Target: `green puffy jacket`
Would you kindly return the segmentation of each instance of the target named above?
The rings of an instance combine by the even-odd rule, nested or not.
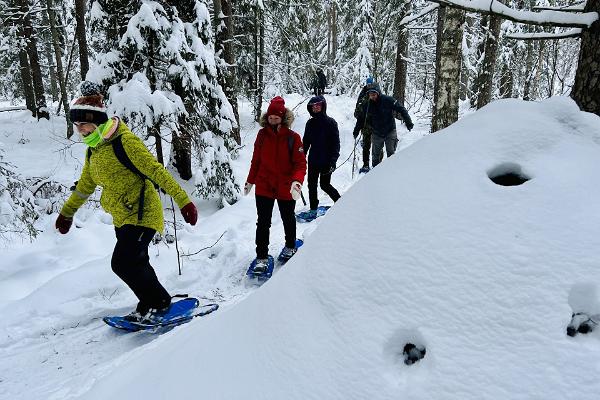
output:
[[[163,166],[156,159],[145,146],[139,137],[133,134],[123,122],[119,120],[119,126],[108,142],[101,143],[96,147],[91,149],[91,156],[86,158],[81,175],[75,190],[64,205],[60,213],[64,216],[71,218],[79,208],[95,190],[96,186],[102,186],[102,193],[100,202],[105,211],[112,215],[114,227],[120,227],[127,224],[144,226],[162,233],[164,225],[163,210],[158,193],[151,182],[144,180],[124,166],[117,158],[109,141],[121,135],[123,147],[127,155],[135,166],[145,175],[171,195],[180,208],[191,202],[186,193]],[[138,222],[138,211],[141,186],[145,184],[145,195],[142,221]]]

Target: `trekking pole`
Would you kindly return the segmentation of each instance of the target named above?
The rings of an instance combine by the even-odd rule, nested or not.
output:
[[[354,179],[355,164],[356,158],[356,148],[358,139],[358,135],[357,138],[355,140],[353,151],[353,155],[352,170],[351,179]]]
[[[307,204],[304,196],[302,191],[300,191],[302,201],[304,206],[308,205]]]
[[[178,264],[179,275],[181,276],[182,274],[180,256],[178,245],[177,231],[176,220],[176,214],[173,199],[171,196],[171,201],[173,213],[174,225],[174,232],[176,248]]]

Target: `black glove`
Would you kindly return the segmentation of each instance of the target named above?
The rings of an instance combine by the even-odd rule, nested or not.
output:
[[[411,131],[413,129],[414,125],[412,122],[413,121],[406,121],[406,126],[409,131]]]
[[[359,127],[355,127],[353,131],[353,137],[356,139],[358,136],[360,132],[360,128]]]

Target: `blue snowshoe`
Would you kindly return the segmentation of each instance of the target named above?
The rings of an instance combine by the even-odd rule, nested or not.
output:
[[[171,327],[185,323],[196,317],[207,315],[218,309],[218,304],[208,304],[200,306],[199,300],[195,298],[185,298],[185,299],[172,303],[167,310],[160,312],[150,312],[143,316],[135,312],[125,316],[108,316],[103,318],[103,321],[110,326],[131,332],[144,330],[149,331],[155,331],[159,328],[167,327]]]
[[[263,282],[269,279],[272,275],[274,267],[274,259],[270,254],[267,259],[255,259],[250,265],[246,273],[247,276],[251,279],[255,279],[259,282]]]
[[[296,218],[297,222],[303,223],[310,222],[319,217],[325,215],[331,206],[320,206],[315,210],[310,210],[302,212],[296,214]]]
[[[284,247],[281,251],[278,257],[278,260],[281,266],[282,265],[286,263],[286,262],[294,256],[297,251],[303,244],[304,243],[302,239],[296,239],[295,246],[295,248],[291,249],[293,248]]]

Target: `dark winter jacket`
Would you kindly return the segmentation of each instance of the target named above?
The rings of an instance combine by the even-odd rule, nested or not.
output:
[[[410,117],[407,111],[402,104],[391,96],[383,95],[378,87],[374,89],[378,92],[378,97],[376,101],[366,101],[359,113],[355,129],[361,129],[365,124],[371,128],[373,134],[381,137],[385,137],[392,131],[396,129],[396,127],[393,110],[400,113],[407,127],[411,130],[413,125]]]
[[[311,86],[311,88],[324,90],[326,88],[327,84],[327,79],[322,70],[318,70],[317,69],[316,74],[313,78]]]
[[[290,127],[294,119],[293,113],[287,107],[280,129],[276,132],[268,123],[266,113],[261,117],[260,124],[262,128],[258,132],[254,147],[250,170],[246,181],[255,185],[255,191],[256,195],[282,200],[293,200],[290,192],[292,181],[303,183],[306,172],[306,160],[301,139],[298,133],[292,131]]]
[[[364,86],[358,96],[355,107],[354,117],[358,119],[361,115],[364,104],[369,100],[367,93],[369,89],[376,89],[379,93],[380,91],[379,87],[377,83],[369,83]]]
[[[308,155],[308,162],[311,166],[326,167],[335,167],[339,157],[340,145],[339,132],[337,122],[326,114],[327,105],[324,96],[316,96],[309,101],[307,108],[312,118],[307,121],[303,139],[304,153]],[[312,105],[319,102],[323,103],[321,112],[315,114],[312,110]]]

